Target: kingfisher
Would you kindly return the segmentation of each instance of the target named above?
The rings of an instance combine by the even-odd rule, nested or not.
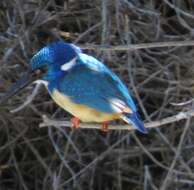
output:
[[[103,63],[92,56],[86,54],[76,45],[61,40],[59,41],[53,42],[41,49],[31,58],[29,68],[26,74],[24,74],[23,78],[16,82],[16,83],[7,94],[5,99],[10,97],[33,81],[38,81],[43,83],[46,87],[53,100],[61,107],[68,112],[73,115],[71,122],[74,127],[79,127],[80,121],[85,122],[94,122],[102,124],[102,130],[107,130],[110,121],[119,119],[123,120],[127,123],[131,124],[134,128],[143,133],[148,133],[139,115],[135,104],[127,88],[117,75],[113,72],[105,65]]]

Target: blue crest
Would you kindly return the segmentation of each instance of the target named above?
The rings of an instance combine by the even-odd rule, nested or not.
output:
[[[57,67],[70,61],[75,57],[76,57],[77,53],[81,53],[81,49],[73,44],[62,42],[64,41],[59,41],[50,44],[42,49],[32,57],[30,64],[33,70],[41,68],[43,66],[48,65],[52,67]]]

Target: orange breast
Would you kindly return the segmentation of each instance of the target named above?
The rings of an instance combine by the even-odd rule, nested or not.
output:
[[[121,113],[108,114],[108,113],[98,111],[94,109],[81,104],[75,104],[69,97],[62,94],[58,91],[55,89],[51,95],[55,102],[65,110],[77,117],[82,121],[87,122],[101,122],[114,120],[120,118],[121,118]]]

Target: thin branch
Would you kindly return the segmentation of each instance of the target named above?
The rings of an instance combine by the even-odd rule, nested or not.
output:
[[[186,40],[188,41],[177,41],[165,42],[161,42],[143,43],[139,44],[123,45],[114,46],[106,45],[94,45],[90,44],[86,45],[78,45],[83,49],[91,49],[95,50],[96,49],[101,50],[105,50],[122,51],[132,51],[140,49],[156,48],[163,47],[167,47],[174,46],[178,47],[187,46],[194,46],[194,41],[189,40],[191,41]]]
[[[101,6],[102,10],[101,14],[102,22],[102,28],[101,39],[101,43],[104,44],[106,43],[107,37],[108,28],[107,17],[107,0],[101,0]]]
[[[192,110],[185,112],[181,112],[173,116],[165,118],[161,120],[152,122],[145,123],[145,127],[148,128],[155,128],[168,124],[176,122],[181,120],[188,119],[192,117],[194,117],[194,111]],[[63,126],[64,127],[71,127],[71,122],[62,120],[53,120],[48,118],[47,116],[43,115],[43,122],[39,124],[39,127],[46,127],[50,126],[59,127]],[[114,125],[116,126],[110,125],[109,128],[109,130],[125,130],[132,131],[135,129],[131,126],[133,125]],[[80,128],[91,129],[101,129],[101,128],[100,124],[85,123],[81,123],[83,124],[80,124]]]
[[[41,83],[37,83],[31,95],[27,97],[26,101],[21,105],[18,107],[10,111],[11,113],[15,113],[21,110],[31,103],[35,97],[37,95],[40,88],[41,87]]]
[[[188,131],[190,124],[190,120],[187,120],[187,121],[182,134],[181,133],[181,137],[177,148],[176,153],[170,167],[169,166],[169,170],[161,186],[160,190],[164,190],[167,189],[167,188],[169,184],[169,180],[171,180],[173,172],[173,170],[176,164],[178,159],[180,156],[182,148],[183,143],[186,136],[186,134]]]
[[[192,104],[194,101],[194,99],[189,100],[184,102],[176,103],[174,102],[170,103],[171,105],[176,106],[184,106],[190,104]]]

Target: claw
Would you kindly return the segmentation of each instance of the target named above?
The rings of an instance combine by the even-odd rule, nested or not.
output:
[[[71,120],[72,126],[74,129],[78,129],[80,124],[80,119],[76,117],[73,117]]]
[[[108,132],[108,125],[109,123],[107,121],[102,123],[102,128],[100,129],[104,132]]]

